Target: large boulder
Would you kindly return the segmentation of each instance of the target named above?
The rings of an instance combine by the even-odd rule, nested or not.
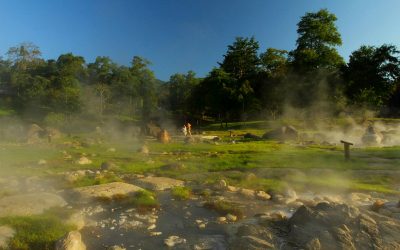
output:
[[[42,192],[38,193],[27,194],[8,196],[0,199],[0,217],[11,216],[27,216],[35,214],[41,214],[46,210],[53,207],[61,207],[67,204],[63,198],[55,194]]]
[[[285,231],[287,234],[287,241],[290,248],[323,249],[400,249],[400,221],[380,215],[376,213],[365,210],[361,210],[355,207],[344,204],[326,203],[320,203],[313,207],[301,206],[285,224],[287,227]]]
[[[283,140],[281,141],[288,140],[297,140],[298,138],[298,131],[292,126],[282,126],[281,128],[275,129],[271,131],[265,133],[262,137],[264,139],[268,139]]]
[[[86,245],[82,242],[82,238],[80,233],[77,231],[71,231],[58,241],[57,241],[55,249],[58,250],[86,250]]]
[[[73,189],[73,191],[77,197],[80,202],[87,202],[98,199],[111,200],[117,197],[123,197],[128,196],[137,192],[143,190],[143,189],[137,186],[131,184],[120,182],[112,182],[112,183],[83,187]]]

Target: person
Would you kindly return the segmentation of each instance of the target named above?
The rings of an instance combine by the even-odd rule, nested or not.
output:
[[[187,128],[185,124],[184,124],[182,128],[182,133],[185,135],[183,136],[187,136]]]
[[[192,135],[191,132],[191,128],[192,126],[188,121],[186,125],[187,131],[187,133],[190,137]]]

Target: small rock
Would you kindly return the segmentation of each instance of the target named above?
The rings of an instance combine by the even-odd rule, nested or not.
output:
[[[237,216],[231,214],[227,214],[226,217],[227,220],[231,222],[233,222],[237,221]]]
[[[156,226],[157,225],[153,224],[151,225],[146,229],[151,230],[152,230],[156,228]]]
[[[371,210],[375,212],[379,212],[380,209],[385,205],[384,201],[378,199],[378,200],[375,201],[371,207]]]
[[[228,185],[227,188],[227,190],[231,192],[235,192],[238,191],[238,188],[233,186]]]
[[[164,240],[164,244],[168,246],[169,247],[173,247],[178,244],[182,244],[186,243],[186,239],[182,238],[181,238],[178,236],[169,236],[168,238]]]
[[[263,191],[256,191],[255,194],[258,199],[263,200],[267,200],[271,199],[271,196],[267,193]]]
[[[202,229],[206,228],[206,224],[204,223],[202,223],[198,225],[199,230],[200,229]]]
[[[143,145],[138,151],[139,153],[146,154],[146,155],[149,154],[149,150],[147,146],[145,145]]]
[[[241,195],[242,195],[248,198],[254,198],[255,193],[254,190],[249,189],[241,188],[239,191]]]
[[[222,223],[226,222],[227,218],[225,217],[218,217],[217,220],[218,223]]]
[[[157,236],[162,235],[162,232],[150,232],[150,236]]]
[[[76,162],[80,165],[87,165],[92,163],[92,161],[87,158],[88,157],[83,156]]]

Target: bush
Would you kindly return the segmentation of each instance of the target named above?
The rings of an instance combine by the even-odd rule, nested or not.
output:
[[[136,192],[134,196],[128,200],[128,203],[132,205],[142,211],[148,211],[154,208],[156,209],[160,208],[159,203],[156,199],[154,194],[152,192],[145,190],[140,191]]]

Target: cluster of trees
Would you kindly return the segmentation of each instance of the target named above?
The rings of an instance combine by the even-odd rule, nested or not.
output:
[[[33,44],[23,44],[9,49],[6,59],[0,59],[0,105],[13,109],[20,113],[32,113],[39,114],[60,113],[66,115],[82,112],[99,115],[116,114],[139,118],[146,121],[155,110],[164,110],[179,116],[204,117],[211,117],[217,120],[227,120],[246,119],[261,115],[273,118],[283,113],[286,105],[306,110],[313,106],[323,107],[325,103],[332,112],[346,111],[348,107],[365,107],[385,112],[390,115],[397,115],[400,107],[400,70],[399,51],[394,45],[370,46],[362,46],[351,54],[347,64],[336,50],[342,43],[341,37],[335,25],[336,16],[325,9],[312,13],[307,13],[301,18],[297,29],[298,37],[295,49],[291,51],[269,48],[263,52],[259,52],[259,42],[253,37],[239,37],[229,46],[218,67],[213,68],[205,78],[197,78],[193,70],[183,74],[178,73],[171,76],[169,81],[165,83],[158,80],[149,68],[150,61],[135,55],[129,67],[118,65],[107,57],[97,57],[94,63],[86,63],[84,58],[70,53],[61,55],[55,60],[45,60],[40,57],[40,50]]]
[[[44,60],[40,57],[41,53],[38,47],[29,43],[25,43],[9,49],[6,60],[0,60],[0,105],[10,108],[21,114],[32,116],[43,117],[49,113],[69,115],[82,112],[99,117],[110,113],[145,117],[157,106],[156,91],[158,82],[153,73],[148,67],[149,63],[146,59],[137,56],[133,57],[130,67],[122,66],[115,63],[108,57],[97,57],[93,63],[86,64],[84,58],[71,53],[60,55],[57,60]]]

